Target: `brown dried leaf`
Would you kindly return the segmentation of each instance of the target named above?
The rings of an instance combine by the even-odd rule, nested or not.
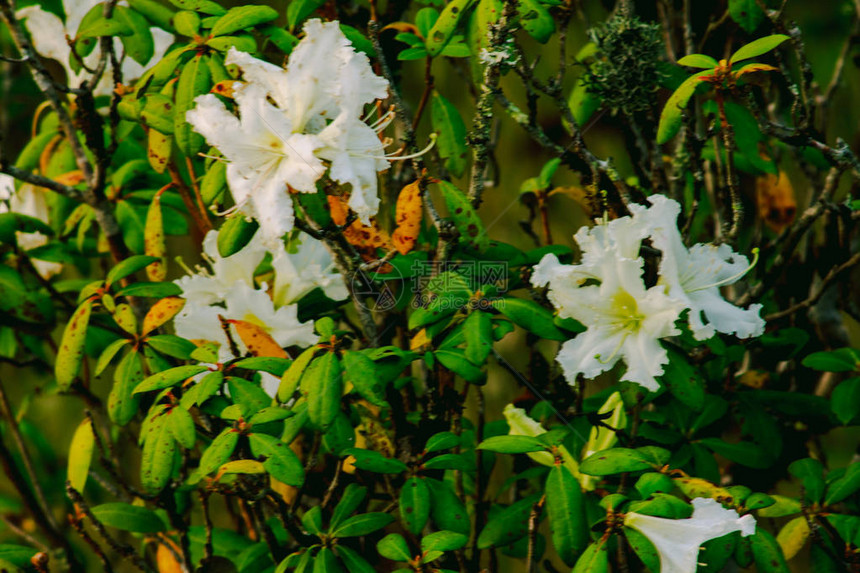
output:
[[[411,251],[415,244],[419,232],[423,214],[420,179],[402,188],[397,200],[395,219],[397,227],[391,238],[392,245],[404,256]]]

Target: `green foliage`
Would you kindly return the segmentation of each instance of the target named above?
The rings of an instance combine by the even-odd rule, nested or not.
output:
[[[729,0],[720,14],[705,6],[647,8],[621,2],[608,18],[600,2],[470,0],[352,3],[299,0],[249,3],[214,0],[130,0],[118,6],[33,3],[1,26],[0,47],[22,61],[10,65],[2,171],[18,179],[0,179],[0,403],[7,479],[0,497],[0,570],[146,570],[318,572],[538,570],[592,573],[665,569],[667,546],[709,571],[854,570],[860,541],[860,465],[849,450],[860,424],[860,357],[856,333],[857,157],[851,148],[856,70],[850,65],[850,19],[831,15],[845,48],[822,42],[799,6],[795,26],[769,3]],[[684,547],[699,526],[704,502],[730,532]],[[51,44],[22,15],[43,9],[57,26],[76,22]],[[677,198],[678,221],[661,211],[665,197]],[[649,535],[648,524],[664,524],[674,535]],[[314,38],[315,19],[338,22]]]

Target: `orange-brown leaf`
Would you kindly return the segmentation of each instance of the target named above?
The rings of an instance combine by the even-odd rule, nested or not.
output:
[[[391,238],[393,246],[404,256],[411,251],[417,239],[423,214],[420,180],[416,180],[402,189],[398,197],[396,205],[395,221],[397,226]]]
[[[83,182],[85,178],[81,170],[73,170],[58,176],[53,179],[57,182],[69,186],[73,186]]]
[[[143,320],[143,325],[142,336],[145,336],[171,319],[180,312],[186,302],[183,298],[173,296],[160,299],[149,310]]]
[[[789,178],[781,171],[778,176],[768,175],[756,179],[758,212],[765,225],[776,233],[780,233],[794,221],[797,211],[797,203],[793,187]]]
[[[210,92],[228,98],[232,99],[234,96],[235,80],[223,80],[215,84]]]
[[[376,249],[391,250],[391,240],[387,233],[378,227],[374,218],[368,226],[357,220],[344,230],[344,236],[349,243],[355,246],[366,260],[376,260]],[[345,199],[333,196],[327,196],[333,223],[343,226],[346,222],[349,210]]]
[[[236,329],[237,333],[253,356],[266,357],[289,358],[288,354],[278,344],[262,327],[251,322],[239,320],[228,320]]]

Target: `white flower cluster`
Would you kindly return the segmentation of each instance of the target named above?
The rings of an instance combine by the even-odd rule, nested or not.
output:
[[[177,335],[190,340],[205,340],[219,344],[219,361],[225,361],[233,357],[219,317],[250,322],[262,328],[282,347],[294,345],[309,346],[317,341],[312,322],[300,323],[297,317],[298,307],[295,303],[303,296],[318,286],[332,300],[341,300],[349,296],[341,275],[334,269],[333,259],[322,243],[310,237],[303,237],[294,254],[279,248],[271,261],[275,272],[272,296],[267,293],[268,287],[264,282],[261,289],[256,288],[254,272],[267,254],[258,233],[244,249],[228,257],[220,257],[217,248],[217,231],[209,231],[204,240],[204,253],[212,272],[202,270],[174,281],[182,288],[186,304],[174,320]],[[232,337],[242,353],[246,350],[235,331]]]
[[[582,262],[577,265],[562,265],[554,254],[547,254],[534,269],[532,285],[549,287],[549,297],[562,317],[577,319],[588,329],[563,345],[557,358],[572,385],[580,372],[590,379],[610,369],[622,358],[628,368],[621,379],[635,382],[652,391],[660,389],[655,377],[661,375],[669,356],[658,340],[680,334],[674,323],[685,309],[689,311],[689,326],[696,339],[704,340],[720,332],[744,338],[759,336],[764,332],[764,322],[759,316],[761,305],[755,304],[744,310],[726,301],[720,293],[720,287],[734,283],[750,268],[747,258],[736,253],[727,245],[698,244],[689,249],[684,246],[677,224],[680,204],[659,194],[648,198],[652,206],[630,205],[631,214],[592,228],[583,227],[574,236],[582,251]],[[662,254],[657,285],[647,288],[643,279],[643,260],[639,255],[641,242],[647,237]]]
[[[71,66],[72,53],[66,37],[75,38],[81,23],[88,12],[96,6],[103,4],[103,0],[64,0],[62,4],[66,17],[64,22],[56,15],[45,10],[39,5],[27,6],[17,11],[16,16],[22,19],[31,37],[34,48],[41,56],[55,60],[61,64],[66,70],[68,84],[73,87],[78,87],[85,81],[89,80],[92,74],[86,69],[94,69],[102,53],[98,46],[83,59],[84,66],[76,71]],[[121,68],[124,81],[139,78],[151,63],[160,61],[173,40],[173,35],[157,27],[151,27],[155,49],[153,57],[144,66],[127,56],[122,59]],[[94,91],[95,95],[110,95],[114,87],[111,73],[107,72],[102,76]],[[116,54],[123,54],[121,41],[118,37],[114,37],[114,50]]]
[[[316,192],[316,182],[328,171],[334,181],[352,186],[349,205],[365,224],[378,211],[377,174],[390,166],[378,133],[391,122],[389,113],[371,126],[361,118],[364,106],[387,95],[388,81],[374,74],[366,55],[355,50],[336,22],[323,23],[315,18],[304,25],[305,36],[292,51],[286,70],[231,48],[225,63],[237,65],[242,71],[245,82],[235,84],[234,95],[239,117],[234,116],[214,94],[197,97],[195,108],[187,112],[187,121],[228,159],[227,180],[235,201],[241,211],[258,220],[266,245],[275,246],[284,234],[292,229],[294,220],[292,200],[287,191]]]

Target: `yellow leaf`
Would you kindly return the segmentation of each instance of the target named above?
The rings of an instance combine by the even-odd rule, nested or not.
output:
[[[756,182],[758,213],[765,225],[775,232],[780,233],[794,221],[797,211],[797,203],[793,187],[789,178],[781,171],[778,176],[770,175],[758,178]]]
[[[700,478],[675,478],[673,480],[678,487],[686,496],[691,498],[702,497],[718,500],[728,499],[733,497],[729,491],[710,482]]]
[[[213,481],[217,481],[225,474],[257,474],[266,473],[262,463],[256,460],[244,459],[242,460],[236,460],[225,463],[219,469]]]
[[[788,522],[779,532],[776,539],[782,550],[786,560],[792,559],[802,549],[810,535],[810,529],[807,520],[805,516],[799,516]]]
[[[163,539],[159,545],[156,553],[157,573],[183,573],[183,568],[173,553],[181,551],[175,543],[168,539]],[[172,547],[167,547],[169,542]]]
[[[430,344],[430,339],[427,335],[426,329],[422,329],[414,335],[410,341],[410,350],[416,350],[421,348],[426,345]]]
[[[393,246],[404,256],[412,249],[417,239],[423,214],[420,181],[420,179],[402,188],[397,200],[395,219],[397,227],[391,238]]]
[[[266,357],[289,358],[288,354],[278,344],[262,327],[251,322],[239,320],[227,320],[230,324],[234,325],[239,336],[252,354],[259,357]]]
[[[160,204],[160,191],[154,197],[147,211],[144,230],[144,254],[161,259],[148,265],[145,270],[150,281],[160,282],[165,280],[167,272],[166,243],[162,212]]]
[[[74,434],[70,445],[67,474],[67,478],[71,485],[79,492],[83,492],[87,479],[95,443],[95,437],[91,418],[87,417],[81,423],[76,430]]]
[[[171,319],[184,307],[186,300],[179,297],[167,297],[161,299],[154,304],[147,313],[143,321],[143,325],[142,336],[145,336]]]
[[[743,373],[739,378],[739,382],[744,385],[756,389],[760,389],[764,387],[770,378],[770,374],[765,371],[751,370]]]

